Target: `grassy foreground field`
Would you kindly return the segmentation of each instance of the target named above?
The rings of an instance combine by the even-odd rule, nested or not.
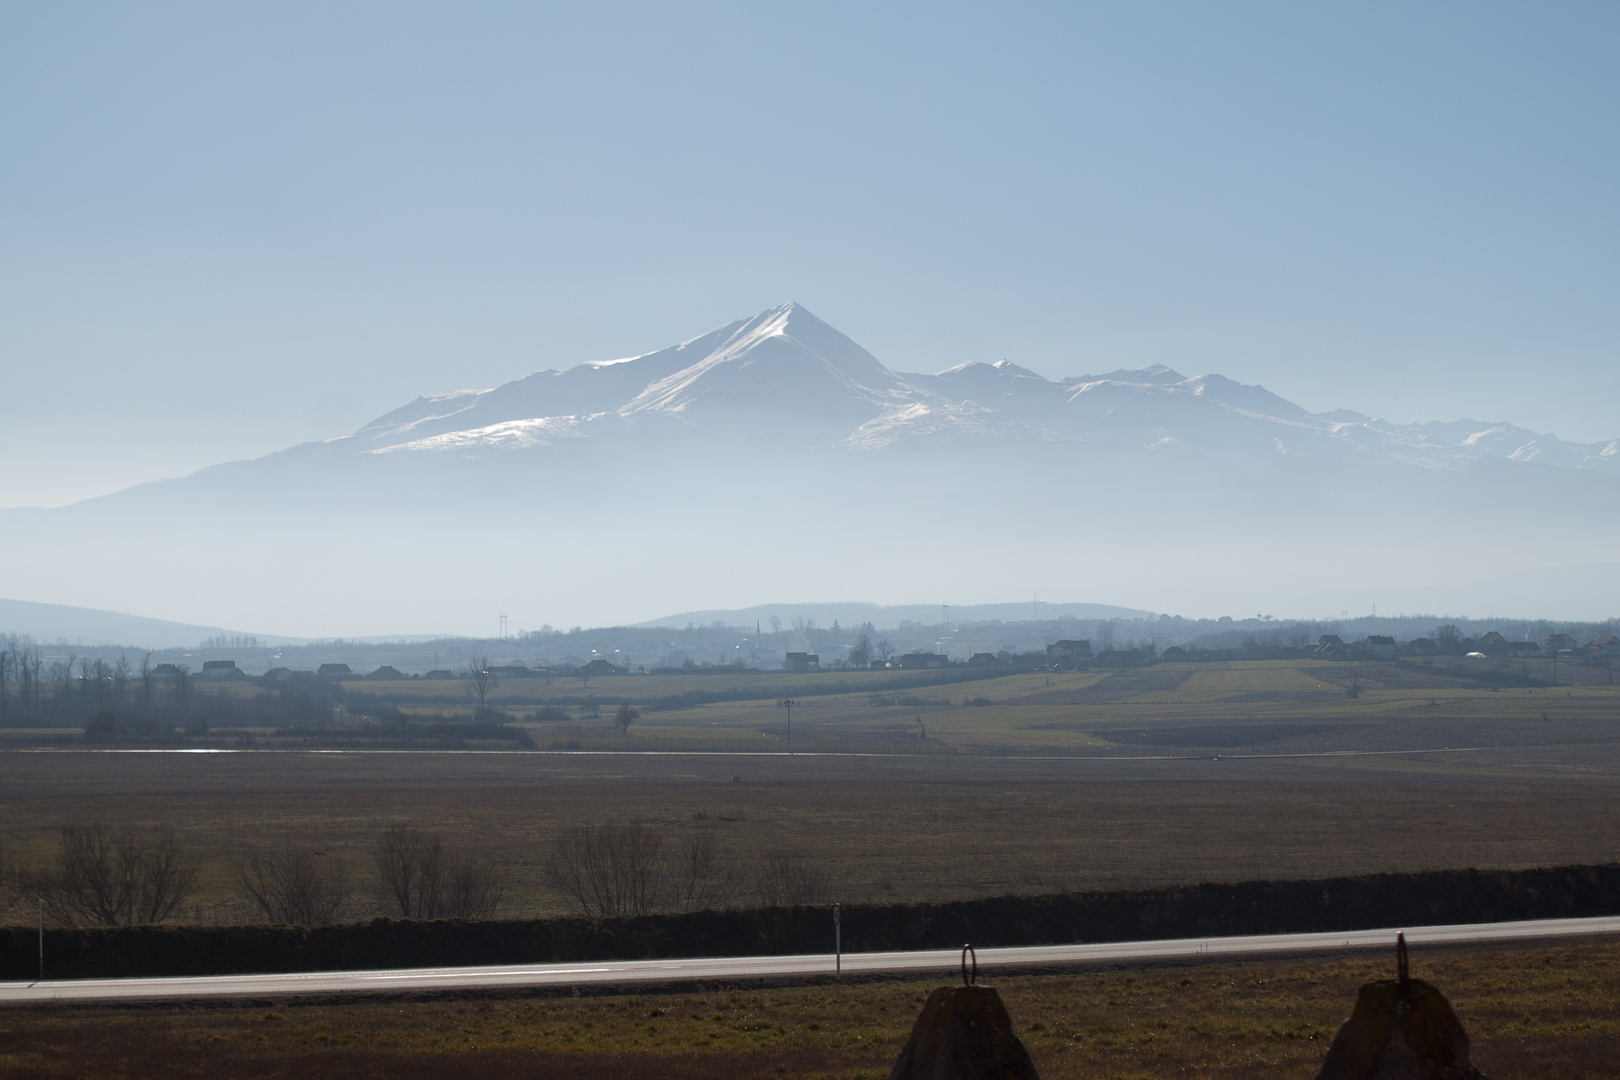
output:
[[[933,979],[766,987],[742,985],[626,995],[387,1000],[351,1004],[286,1001],[197,1007],[11,1009],[0,1012],[0,1079],[23,1080],[207,1076],[213,1080],[268,1076],[429,1078],[446,1077],[725,1078],[755,1077],[880,1078],[888,1074]],[[993,978],[1043,1079],[1055,1080],[1257,1077],[1309,1080],[1363,982],[1390,976],[1391,957],[1360,955],[1188,963]],[[1471,1036],[1475,1064],[1493,1080],[1583,1080],[1620,1074],[1620,942],[1610,941],[1419,950],[1413,970],[1446,993]]]
[[[200,892],[184,920],[240,923],[257,918],[235,885],[231,862],[249,852],[292,847],[349,864],[356,889],[340,920],[378,915],[369,845],[390,821],[407,821],[440,832],[452,846],[494,857],[511,871],[507,916],[562,914],[570,910],[544,874],[552,836],[565,825],[616,820],[646,822],[675,838],[710,830],[739,873],[732,904],[758,903],[748,878],[771,851],[800,852],[832,876],[831,900],[893,902],[1271,878],[1301,879],[1381,871],[1599,863],[1620,856],[1620,777],[1605,770],[1517,766],[1512,748],[1488,760],[1456,760],[1450,755],[1164,760],[878,756],[393,753],[0,753],[0,841],[25,863],[49,859],[62,825],[99,821],[143,831],[172,830],[204,863]]]

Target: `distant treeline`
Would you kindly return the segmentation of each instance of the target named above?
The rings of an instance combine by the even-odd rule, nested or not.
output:
[[[968,942],[984,947],[1224,936],[1611,915],[1620,912],[1620,863],[1513,871],[1446,871],[1295,881],[1263,881],[1130,891],[1008,897],[940,904],[846,905],[843,909],[843,947],[849,952],[954,948]],[[224,974],[830,952],[831,911],[823,905],[616,918],[509,921],[413,921],[384,919],[342,926],[132,927],[46,931],[46,976],[51,979]],[[22,927],[0,931],[0,980],[32,979],[38,966],[36,930]]]
[[[335,708],[344,702],[344,690],[333,681],[300,676],[271,692],[240,696],[199,692],[199,681],[185,665],[154,664],[150,655],[144,653],[136,664],[123,655],[111,662],[99,656],[73,655],[47,660],[40,649],[14,641],[0,650],[0,725],[83,727],[87,741],[160,740],[203,733],[214,727],[300,727],[331,724]]]
[[[820,655],[824,669],[843,659],[863,634],[897,654],[932,650],[947,633],[991,650],[1043,654],[1047,644],[1064,639],[1088,639],[1095,650],[1162,650],[1171,646],[1231,651],[1232,659],[1301,647],[1328,633],[1353,641],[1371,635],[1390,635],[1401,641],[1433,636],[1438,627],[1452,623],[1468,638],[1494,630],[1510,640],[1542,640],[1554,633],[1567,633],[1583,642],[1620,631],[1620,621],[1585,622],[1441,616],[1369,616],[1329,620],[1279,620],[1268,617],[1192,619],[1166,615],[1153,618],[1082,620],[1071,617],[1008,622],[970,621],[877,628],[869,624],[820,627],[810,618],[757,626],[713,624],[680,628],[638,627],[543,629],[501,638],[445,638],[413,642],[327,641],[270,648],[250,637],[212,638],[196,649],[152,651],[153,661],[196,666],[207,660],[232,659],[247,671],[274,666],[313,670],[325,663],[347,663],[359,674],[388,664],[408,673],[457,668],[474,655],[505,663],[569,670],[599,655],[629,668],[683,667],[688,660],[697,668],[729,668],[742,656],[746,665],[778,671],[783,650],[806,650]],[[75,656],[97,658],[114,667],[121,654],[140,657],[142,649],[119,646],[74,646],[0,634],[0,649],[41,655],[45,668]]]
[[[296,671],[274,681],[240,678],[227,682],[197,677],[186,665],[156,664],[144,653],[137,664],[122,655],[111,663],[98,656],[69,656],[48,662],[37,648],[13,642],[0,650],[0,726],[81,728],[86,743],[176,744],[218,731],[246,728],[271,731],[280,740],[338,746],[376,746],[457,749],[472,742],[504,742],[532,748],[534,744],[524,731],[504,724],[505,716],[470,708],[467,714],[408,717],[396,707],[371,695],[346,691],[339,681]]]

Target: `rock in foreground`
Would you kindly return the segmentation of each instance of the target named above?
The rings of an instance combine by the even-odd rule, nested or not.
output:
[[[1340,1027],[1316,1080],[1486,1080],[1470,1063],[1468,1035],[1444,996],[1436,987],[1417,979],[1379,981],[1361,986],[1352,1016]]]
[[[1039,1080],[1028,1052],[1015,1033],[1010,1017],[994,987],[959,986],[938,988],[928,998],[908,1040],[890,1074],[890,1080]]]

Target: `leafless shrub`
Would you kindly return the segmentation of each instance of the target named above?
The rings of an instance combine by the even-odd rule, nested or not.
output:
[[[779,851],[769,855],[759,870],[756,881],[760,904],[765,907],[774,907],[823,903],[830,899],[832,888],[831,876],[802,853]]]
[[[489,919],[496,915],[504,898],[508,877],[504,868],[490,860],[464,857],[455,859],[450,868],[443,909],[443,917],[465,919]]]
[[[6,915],[19,899],[20,874],[5,846],[0,843],[0,916]]]
[[[385,905],[406,919],[487,918],[495,914],[504,895],[505,875],[495,864],[449,852],[440,837],[409,825],[395,824],[384,831],[374,850]]]
[[[56,920],[71,925],[89,924],[110,926],[155,924],[167,920],[193,893],[198,873],[198,862],[181,848],[172,833],[145,840],[127,832],[115,835],[100,825],[64,828],[55,864],[35,882],[49,912]]]
[[[683,838],[674,854],[671,878],[672,905],[680,910],[689,911],[722,908],[737,892],[737,875],[735,861],[719,844],[714,832],[701,828]]]
[[[288,849],[277,853],[250,855],[237,864],[236,871],[243,889],[268,920],[290,925],[322,925],[330,923],[348,896],[347,867],[342,861],[321,859],[311,853]]]
[[[385,830],[373,851],[383,893],[384,904],[406,918],[420,918],[425,910],[435,903],[432,893],[440,874],[439,864],[444,856],[442,842],[436,837],[430,837],[419,829],[403,824],[393,824]]]
[[[602,824],[568,828],[555,835],[548,869],[555,884],[588,916],[606,917],[643,915],[657,907],[668,870],[663,855],[664,837],[658,831],[639,824]]]

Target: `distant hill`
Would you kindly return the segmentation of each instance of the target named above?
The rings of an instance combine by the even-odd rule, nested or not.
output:
[[[807,604],[767,604],[739,609],[690,611],[647,621],[635,626],[682,628],[690,624],[704,627],[718,620],[728,626],[760,624],[768,628],[773,615],[789,627],[795,618],[814,620],[818,627],[829,628],[835,621],[847,629],[869,622],[879,629],[893,628],[907,622],[931,626],[941,624],[946,612],[941,605],[883,605],[856,603],[811,603]],[[1082,620],[1145,619],[1154,617],[1156,613],[1101,604],[1038,602],[949,606],[951,623],[1016,622],[1070,618]]]
[[[0,633],[26,635],[41,643],[65,642],[77,645],[120,645],[153,650],[197,646],[209,638],[250,636],[218,627],[200,626],[79,607],[0,599]],[[266,645],[297,644],[303,640],[270,635],[253,635]]]

